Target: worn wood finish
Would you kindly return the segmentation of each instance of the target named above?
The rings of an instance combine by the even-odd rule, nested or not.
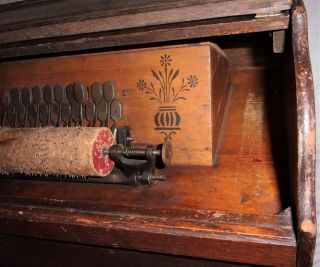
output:
[[[307,24],[307,17],[305,8],[302,1],[297,1],[292,13],[292,41],[296,91],[297,117],[297,159],[295,172],[296,176],[295,200],[296,208],[298,238],[298,245],[297,266],[312,266],[315,246],[316,232],[316,214],[315,191],[315,177],[316,143],[315,112],[314,95],[311,65],[309,55]]]
[[[33,266],[43,266],[43,262],[48,267],[60,265],[65,266],[77,266],[81,267],[94,266],[100,267],[107,266],[121,267],[126,266],[138,266],[173,267],[179,266],[188,267],[194,267],[198,266],[205,267],[245,267],[245,265],[232,264],[228,263],[185,257],[152,253],[106,248],[88,246],[66,243],[62,246],[57,242],[50,242],[42,240],[21,238],[13,236],[1,235],[0,240],[1,255],[0,264],[7,266],[24,266],[28,263]],[[15,251],[19,251],[19,257],[16,256]],[[62,265],[61,259],[65,259]]]
[[[211,213],[200,211],[181,217],[168,218],[164,211],[161,216],[161,220],[157,217],[126,213],[93,213],[84,210],[80,211],[60,209],[48,210],[33,206],[30,212],[30,207],[1,205],[0,210],[0,227],[1,233],[14,233],[15,235],[28,236],[53,240],[130,249],[157,252],[168,254],[179,255],[252,264],[260,264],[272,266],[294,266],[295,258],[295,241],[290,222],[290,213],[271,217],[244,216],[238,215],[226,215],[222,213]],[[250,250],[251,257],[247,257]]]
[[[43,266],[44,262],[47,267],[64,266],[77,266],[82,267],[93,266],[100,267],[111,266],[115,267],[132,266],[140,267],[143,266],[166,267],[175,267],[179,266],[184,267],[245,267],[248,265],[241,265],[195,258],[160,254],[117,249],[67,243],[51,242],[44,240],[29,238],[25,238],[7,235],[0,235],[0,265],[16,267],[30,265],[35,266]],[[15,254],[19,250],[19,257]]]
[[[64,1],[48,3],[44,5],[33,5],[28,9],[25,8],[20,10],[10,11],[5,10],[2,14],[3,21],[2,25],[6,27],[4,31],[0,32],[0,44],[30,40],[62,36],[115,30],[175,23],[189,21],[254,14],[278,13],[285,10],[289,10],[291,6],[291,1],[283,0],[256,1],[256,0],[240,0],[223,1],[219,0],[211,1],[206,0],[198,1],[193,0],[175,1],[140,1],[142,0],[130,1],[120,1],[122,2],[114,1],[103,2],[99,1],[94,1],[89,10],[95,9],[100,11],[98,13],[78,15],[82,11],[88,11],[88,6],[85,1]],[[14,30],[14,21],[19,22],[23,17],[22,29]],[[48,17],[48,10],[53,10],[49,16],[49,21],[46,21],[43,16]],[[40,26],[31,27],[37,19]],[[50,20],[50,16],[54,18],[60,21],[54,21]],[[11,24],[9,32],[6,24]],[[77,15],[72,17],[72,13]],[[63,18],[59,17],[59,13]]]
[[[301,3],[297,3],[292,12],[292,40],[285,41],[292,42],[296,84],[296,99],[286,99],[280,77],[285,73],[280,63],[285,57],[268,53],[273,47],[264,34],[253,34],[263,42],[252,49],[247,49],[245,40],[250,39],[250,35],[237,36],[240,42],[233,42],[233,36],[214,37],[216,41],[225,48],[231,63],[231,81],[232,89],[225,114],[219,148],[219,160],[214,168],[206,167],[169,168],[162,170],[169,177],[166,182],[157,184],[150,188],[141,186],[129,188],[119,185],[76,184],[14,180],[0,180],[0,225],[1,233],[14,234],[60,241],[178,255],[264,265],[281,266],[311,266],[315,242],[314,164],[315,152],[314,102],[311,73],[308,51],[305,10]],[[115,14],[114,18],[101,13],[66,18],[62,12],[54,28],[50,28],[42,18],[29,18],[30,32],[23,32],[23,25],[12,15],[12,34],[5,30],[2,33],[1,57],[8,57],[138,44],[262,31],[287,30],[289,16],[284,14],[280,17],[257,20],[252,17],[255,13],[244,13],[252,2],[226,1],[199,2],[183,1],[186,6],[168,6],[167,2],[143,14],[154,15],[146,24],[141,23],[139,10],[121,25],[117,20],[127,12]],[[235,9],[225,8],[223,12],[240,12],[227,19],[218,19],[210,9],[204,11],[203,16],[197,12],[211,4],[221,7],[229,3],[237,4]],[[297,142],[294,135],[286,131],[284,126],[287,119],[297,123]],[[298,109],[290,115],[283,112],[285,100],[293,109],[295,101]],[[296,149],[297,155],[287,156],[286,138],[291,138],[291,149]],[[294,166],[289,177],[287,159],[293,159]],[[178,15],[160,18],[155,15],[168,14],[168,9]],[[289,185],[293,185],[294,201],[289,198]],[[186,10],[192,11],[191,21],[184,17]],[[285,208],[294,205],[293,215]],[[49,81],[55,77],[45,77],[43,81]],[[297,244],[295,240],[294,226],[297,234]],[[260,5],[265,1],[253,1]],[[283,46],[275,46],[280,52]],[[240,17],[240,13],[250,15]],[[92,75],[87,70],[86,77]],[[55,22],[49,18],[48,23]],[[111,23],[105,25],[102,21]],[[217,10],[223,16],[227,16]]]
[[[162,170],[168,177],[167,181],[155,184],[151,187],[138,186],[129,188],[121,185],[102,185],[27,181],[2,179],[0,188],[1,210],[1,232],[80,243],[105,246],[118,246],[123,248],[236,262],[277,266],[294,266],[296,248],[290,212],[280,212],[288,206],[288,198],[280,185],[286,182],[285,165],[281,160],[276,163],[271,149],[275,147],[282,151],[285,138],[284,132],[269,129],[269,120],[280,126],[283,120],[277,111],[282,107],[280,78],[277,74],[281,65],[272,64],[276,69],[267,69],[262,67],[277,59],[282,59],[281,55],[273,55],[270,45],[270,55],[263,53],[263,47],[259,46],[251,49],[232,39],[226,51],[231,59],[232,68],[231,77],[232,90],[228,102],[220,145],[219,160],[216,167],[174,167]],[[262,49],[261,53],[256,53],[258,48]]]
[[[2,75],[0,79],[0,86],[8,88],[61,83],[67,84],[74,81],[83,81],[88,84],[98,81],[103,82],[107,80],[115,81],[119,100],[124,104],[123,118],[118,125],[130,125],[135,136],[135,142],[157,144],[162,144],[165,138],[172,141],[174,153],[172,164],[185,165],[203,165],[212,166],[225,104],[229,91],[229,82],[228,61],[222,50],[214,44],[201,43],[193,45],[174,46],[149,49],[142,49],[116,52],[54,58],[4,63],[0,63],[0,71]],[[198,129],[194,135],[194,127]],[[18,75],[12,76],[13,71]]]
[[[0,45],[0,58],[9,58],[23,56],[29,56],[43,54],[54,53],[102,48],[119,47],[117,46],[157,43],[160,42],[181,40],[193,38],[203,38],[207,37],[268,31],[274,31],[287,29],[289,24],[289,15],[272,18],[256,19],[252,16],[243,16],[239,17],[204,20],[174,24],[119,30],[89,34],[84,34],[73,36],[60,37],[41,39],[36,41],[27,41],[19,43]]]

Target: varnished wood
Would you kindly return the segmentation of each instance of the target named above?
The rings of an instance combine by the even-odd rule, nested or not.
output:
[[[62,245],[58,242],[53,242],[31,238],[25,238],[8,235],[0,235],[0,244],[1,252],[0,265],[20,267],[28,265],[37,266],[43,266],[43,262],[47,267],[53,267],[58,265],[67,266],[73,266],[84,267],[91,266],[100,267],[111,266],[115,267],[132,266],[140,267],[143,266],[166,267],[175,267],[179,266],[188,267],[246,267],[246,265],[240,264],[234,264],[197,258],[176,256],[119,249],[107,248],[69,243]],[[19,257],[16,256],[16,251],[19,251]]]
[[[91,245],[144,251],[254,264],[277,266],[311,266],[316,236],[314,186],[315,132],[314,101],[306,31],[306,15],[302,4],[298,0],[292,13],[265,19],[254,19],[257,10],[272,13],[290,9],[292,2],[285,2],[285,9],[254,9],[247,0],[242,6],[238,1],[222,1],[202,2],[182,1],[180,6],[163,1],[160,5],[154,2],[142,13],[137,9],[132,21],[116,22],[126,14],[114,13],[115,18],[106,16],[101,12],[65,17],[62,10],[57,9],[55,15],[62,14],[55,20],[38,16],[28,18],[29,32],[22,30],[26,26],[13,16],[11,28],[6,28],[10,19],[10,6],[6,7],[7,20],[3,26],[0,54],[1,58],[98,48],[114,47],[126,45],[147,44],[168,41],[212,37],[225,50],[231,63],[231,91],[222,125],[222,134],[219,141],[219,156],[214,167],[174,167],[163,170],[168,176],[168,181],[149,187],[134,187],[87,184],[78,184],[12,180],[0,180],[0,225],[1,233],[51,239],[57,241],[83,243]],[[284,54],[272,55],[272,40],[264,33],[245,35],[229,36],[234,34],[288,29],[289,18],[292,23],[292,39],[287,38]],[[140,14],[166,14],[168,8],[178,16],[160,18],[154,17],[146,23],[139,19]],[[219,7],[231,3],[236,4],[236,8],[224,8],[223,12],[207,10],[201,15],[201,8],[210,5]],[[194,12],[188,21],[183,17],[189,6]],[[294,60],[294,72],[281,62]],[[295,87],[289,87],[291,78],[295,78]],[[250,47],[251,38],[258,39],[254,46]],[[224,18],[215,17],[228,14],[234,17]],[[55,77],[43,77],[44,83]],[[291,42],[293,47],[292,55],[288,52]],[[265,1],[254,1],[256,5],[262,5]],[[285,126],[291,120],[291,126],[288,131]],[[52,23],[56,23],[57,29],[51,28]],[[288,81],[282,84],[282,75]],[[291,112],[285,111],[285,102]],[[293,190],[293,200],[288,192]],[[87,71],[86,77],[94,76]],[[19,72],[14,72],[15,77],[19,77]],[[101,24],[107,20],[111,24]]]
[[[32,6],[28,9],[9,11],[5,10],[3,15],[4,19],[3,25],[10,24],[15,21],[21,21],[21,17],[25,17],[22,29],[13,30],[12,24],[10,31],[7,30],[0,32],[0,44],[30,40],[62,36],[115,30],[166,24],[189,21],[194,21],[215,18],[227,17],[254,14],[278,13],[290,9],[291,4],[290,1],[282,0],[257,1],[253,0],[236,0],[226,1],[220,0],[210,1],[206,0],[198,1],[193,0],[175,1],[127,1],[114,1],[103,3],[99,1],[95,1],[89,10],[96,9],[100,11],[91,15],[85,1],[71,1],[53,2],[48,5],[36,5]],[[40,21],[40,25],[36,27],[32,27],[25,22],[28,21],[37,20],[37,16]],[[47,18],[46,11],[52,9],[57,12],[51,14],[51,20],[47,21],[43,18],[43,13]],[[84,15],[80,15],[76,12],[84,13],[81,10],[88,13]],[[60,21],[51,21],[54,17]],[[55,25],[45,25],[49,23]],[[24,29],[27,25],[28,30]]]
[[[161,220],[156,217],[129,213],[100,213],[85,211],[54,209],[47,210],[35,206],[31,207],[0,205],[0,229],[2,233],[15,233],[15,235],[30,236],[38,238],[103,246],[158,252],[168,254],[179,255],[253,264],[259,264],[275,266],[294,266],[295,258],[295,243],[294,236],[290,228],[290,213],[283,216],[267,217],[228,215],[219,212],[211,213],[200,210],[181,217],[162,211]],[[252,256],[248,258],[248,250]]]
[[[232,90],[229,98],[220,142],[219,159],[215,168],[207,167],[169,168],[165,171],[168,179],[151,187],[132,187],[112,185],[80,184],[10,180],[2,180],[0,190],[1,203],[7,203],[2,206],[2,232],[11,233],[20,228],[19,234],[44,238],[108,246],[118,246],[125,248],[238,262],[282,266],[294,266],[296,248],[290,212],[279,216],[275,215],[287,207],[288,200],[280,185],[287,177],[277,172],[271,148],[276,145],[280,148],[285,137],[281,131],[271,136],[268,127],[268,120],[281,123],[281,117],[267,110],[281,108],[281,97],[276,97],[271,106],[266,101],[265,95],[280,91],[276,85],[278,81],[276,74],[279,70],[262,68],[264,60],[257,59],[262,65],[258,67],[252,67],[253,60],[249,60],[250,49],[245,50],[245,57],[234,56],[234,49],[228,48],[233,70],[231,77]],[[268,59],[282,57],[271,53]],[[31,217],[32,222],[26,224],[26,219]],[[71,211],[64,214],[66,206]],[[280,169],[285,170],[285,165],[280,165]],[[52,208],[60,210],[54,214]],[[33,211],[26,212],[31,206]],[[60,222],[63,217],[68,221]],[[48,207],[44,211],[39,207]],[[60,226],[67,230],[67,235]]]
[[[98,81],[102,82],[113,79],[118,90],[118,98],[124,105],[123,118],[118,125],[130,125],[134,134],[135,142],[141,143],[162,144],[166,138],[172,142],[174,153],[172,164],[181,165],[200,165],[213,166],[220,129],[225,103],[229,93],[229,83],[228,60],[223,51],[214,44],[206,43],[192,45],[173,46],[147,49],[141,49],[107,53],[53,58],[4,63],[0,63],[0,87],[6,88],[63,83],[68,84],[74,81],[83,81],[88,84]],[[12,76],[13,71],[19,75]]]
[[[129,45],[146,44],[170,41],[183,40],[193,38],[203,38],[207,37],[268,31],[274,31],[287,29],[289,24],[289,15],[281,15],[283,16],[272,18],[267,18],[258,20],[251,16],[244,16],[232,18],[226,18],[196,21],[194,22],[186,22],[175,24],[144,27],[142,28],[118,30],[107,32],[96,33],[88,35],[84,34],[73,37],[71,36],[41,39],[36,41],[27,41],[19,43],[4,45],[0,46],[0,58],[10,58],[14,57],[38,55],[52,53],[59,53],[67,51],[79,51],[86,49],[108,48]]]
[[[316,214],[315,191],[315,174],[316,146],[315,107],[311,65],[310,60],[309,53],[306,10],[302,1],[297,1],[292,13],[292,39],[293,55],[295,76],[297,115],[297,159],[295,169],[295,177],[296,181],[294,191],[294,197],[296,208],[298,236],[298,245],[297,266],[312,266],[315,246],[316,232]]]

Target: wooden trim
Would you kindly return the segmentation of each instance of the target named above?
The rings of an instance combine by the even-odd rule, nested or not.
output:
[[[315,170],[316,148],[315,108],[313,83],[311,65],[309,55],[307,23],[307,16],[303,1],[298,1],[297,5],[294,7],[292,15],[292,26],[293,34],[292,39],[295,75],[296,79],[297,122],[297,149],[297,159],[296,182],[297,186],[296,190],[297,228],[298,233],[297,240],[298,249],[297,254],[297,266],[305,267],[312,266],[315,246],[316,234],[316,214],[315,191]]]
[[[42,54],[56,53],[70,51],[79,51],[85,49],[92,49],[114,47],[118,46],[157,43],[167,41],[182,40],[194,38],[200,38],[257,32],[282,30],[288,28],[289,20],[289,16],[285,15],[280,17],[257,20],[251,17],[220,19],[209,20],[191,23],[182,23],[173,25],[169,25],[123,30],[117,31],[103,32],[73,36],[46,39],[19,43],[0,46],[0,58],[8,58],[22,56],[30,56]]]
[[[8,39],[1,39],[0,43],[18,41],[25,39],[46,38],[55,36],[80,34],[84,33],[131,28],[199,20],[253,14],[278,13],[291,8],[291,0],[270,0],[266,1],[246,0],[182,0],[180,1],[140,0],[104,1],[96,0],[89,1],[91,5],[88,5],[88,0],[63,0],[61,1],[33,1],[28,4],[13,6],[0,11],[1,20],[0,25],[0,29]]]
[[[295,260],[295,240],[292,229],[290,212],[286,214],[271,217],[248,215],[234,215],[216,212],[211,213],[205,212],[207,219],[199,220],[198,215],[203,216],[200,211],[188,216],[176,217],[162,217],[160,221],[158,217],[138,214],[122,213],[99,213],[73,209],[45,208],[34,206],[5,205],[0,205],[0,233],[9,234],[91,245],[153,252],[166,254],[187,256],[210,259],[253,264],[261,264],[271,266],[294,266]]]

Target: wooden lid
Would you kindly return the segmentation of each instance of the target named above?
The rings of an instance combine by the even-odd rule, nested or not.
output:
[[[152,27],[153,31],[166,27],[177,29],[184,23],[191,23],[191,27],[199,22],[211,25],[218,22],[212,20],[224,18],[239,20],[243,23],[243,16],[249,16],[251,24],[262,23],[254,19],[256,14],[282,14],[284,18],[288,15],[282,12],[290,9],[292,0],[183,0],[177,1],[161,0],[125,0],[121,1],[79,0],[45,1],[40,0],[30,1],[23,0],[12,4],[3,5],[0,11],[0,45],[15,43],[14,49],[10,49],[6,45],[0,49],[0,57],[6,57],[77,50],[128,44],[125,40],[117,42],[121,35],[127,36],[130,31],[137,33],[144,32]],[[103,40],[103,44],[94,44],[88,47],[87,42],[99,37],[113,35],[117,30],[121,30],[112,42]],[[277,21],[269,22],[265,21],[269,26],[260,30],[271,30],[270,25],[276,25],[277,29],[287,27],[286,23]],[[256,27],[241,25],[244,30],[259,31]],[[64,49],[54,49],[53,43],[62,42]],[[79,40],[69,48],[64,44],[71,41],[70,37],[74,41]],[[185,35],[190,38],[199,38],[192,32]],[[140,36],[136,36],[131,44],[139,43]],[[85,40],[85,44],[79,45],[86,35],[91,38]],[[234,26],[230,26],[227,34],[231,34]],[[200,38],[209,34],[201,33]],[[167,41],[162,38],[156,41]],[[151,40],[144,40],[145,44]],[[214,31],[210,30],[212,36]]]

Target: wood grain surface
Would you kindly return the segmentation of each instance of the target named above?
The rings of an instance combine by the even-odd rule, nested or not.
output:
[[[294,68],[295,77],[297,126],[297,148],[295,165],[293,170],[295,182],[294,193],[294,198],[297,217],[298,243],[297,266],[312,266],[314,254],[317,228],[315,194],[315,178],[316,146],[315,103],[311,64],[310,62],[308,38],[307,16],[303,1],[297,1],[292,13],[292,40]]]
[[[85,33],[103,32],[129,28],[133,28],[182,22],[243,15],[277,13],[290,9],[291,5],[291,1],[283,0],[274,0],[264,1],[246,0],[210,1],[206,0],[198,1],[191,0],[177,2],[167,1],[109,1],[105,3],[96,0],[88,7],[85,1],[68,1],[52,2],[48,5],[32,5],[28,8],[12,10],[4,10],[2,13],[3,21],[0,25],[5,26],[5,30],[0,31],[0,44],[16,42],[36,39],[40,39],[70,35],[77,35]],[[23,17],[23,23],[21,23],[21,17]],[[39,24],[34,27],[31,26],[35,24]],[[48,10],[52,11],[48,14]]]
[[[60,241],[58,244],[75,243],[104,247],[218,260],[248,264],[275,266],[295,266],[296,250],[296,240],[292,223],[294,216],[288,208],[291,204],[286,146],[287,134],[284,123],[288,118],[284,112],[283,55],[272,53],[272,40],[267,34],[262,33],[254,35],[222,37],[216,40],[227,54],[231,65],[231,89],[226,108],[219,144],[219,159],[213,168],[209,166],[170,167],[160,171],[168,176],[166,182],[159,182],[150,187],[146,186],[131,187],[120,185],[110,185],[74,183],[60,183],[45,181],[33,181],[18,179],[1,179],[0,185],[0,232],[11,235],[16,235]],[[73,68],[59,67],[69,74],[81,72],[81,68],[88,63],[84,54],[81,58],[84,64],[78,64]],[[40,76],[38,82],[46,83],[62,76]],[[85,75],[93,80],[95,71],[86,70]],[[37,66],[41,59],[33,61],[36,69],[41,72],[41,68]],[[12,71],[18,82],[21,73]],[[14,78],[7,75],[6,79],[14,84]],[[100,69],[109,68],[108,64],[101,64]],[[17,62],[5,63],[13,66]],[[122,73],[126,78],[127,72]]]
[[[223,52],[215,44],[203,43],[201,44],[158,48],[65,57],[4,63],[0,63],[0,71],[2,75],[0,79],[0,87],[5,88],[63,83],[67,84],[76,81],[83,81],[87,84],[91,84],[96,81],[103,82],[107,80],[115,81],[118,97],[123,104],[123,117],[119,125],[128,125],[132,128],[136,142],[159,144],[163,143],[164,139],[171,139],[175,156],[173,157],[172,164],[185,165],[203,165],[212,166],[217,145],[217,140],[226,100],[229,90],[229,83],[228,62]],[[16,73],[13,77],[12,72]]]
[[[140,267],[143,266],[166,267],[226,267],[247,267],[247,265],[229,263],[191,257],[178,256],[126,250],[68,243],[62,245],[58,242],[52,242],[45,240],[41,240],[33,238],[26,238],[7,235],[0,235],[0,244],[1,252],[0,265],[20,267],[21,266],[31,265],[35,267],[42,266],[44,262],[47,267],[64,266],[71,266],[84,267],[91,266],[100,267],[111,266],[115,267],[132,266]],[[16,257],[16,251],[19,251],[19,257]]]
[[[284,14],[279,17],[259,19],[255,19],[252,15],[246,16],[212,19],[164,25],[111,31],[109,32],[102,32],[91,34],[84,34],[73,36],[65,36],[50,38],[40,39],[36,41],[26,41],[13,44],[5,44],[0,47],[0,57],[1,59],[56,53],[72,52],[84,50],[104,49],[104,50],[123,46],[145,44],[149,45],[152,44],[156,45],[161,42],[165,42],[198,38],[210,38],[213,36],[221,36],[247,33],[282,30],[288,28],[289,24],[289,16]]]
[[[220,142],[219,159],[215,167],[173,167],[162,170],[167,176],[167,181],[148,188],[142,187],[129,188],[125,186],[112,185],[78,184],[63,183],[65,184],[43,182],[39,183],[26,181],[22,183],[18,182],[14,185],[9,182],[1,181],[2,195],[7,197],[18,196],[22,199],[31,199],[36,202],[40,200],[46,203],[52,198],[76,206],[84,204],[93,209],[100,207],[104,210],[108,207],[125,211],[138,208],[145,209],[146,202],[152,203],[152,207],[157,209],[170,208],[186,210],[199,209],[250,214],[262,214],[271,215],[276,214],[288,206],[288,194],[289,194],[287,186],[286,163],[283,156],[285,140],[284,128],[276,127],[272,131],[268,126],[268,121],[272,119],[276,125],[282,125],[282,119],[277,111],[281,108],[281,95],[277,87],[276,72],[257,68],[249,70],[236,69],[231,73],[233,89],[229,98]],[[272,103],[266,102],[265,93],[272,94]],[[54,192],[49,198],[44,192]],[[36,188],[43,188],[39,192]],[[273,161],[275,156],[278,162]],[[274,146],[278,149],[273,151]]]

